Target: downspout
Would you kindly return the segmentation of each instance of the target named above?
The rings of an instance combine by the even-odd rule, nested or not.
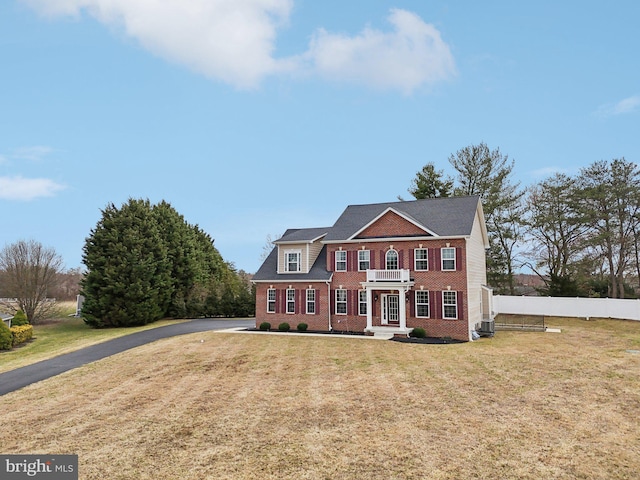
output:
[[[325,282],[327,285],[327,295],[328,303],[327,301],[328,311],[328,325],[330,333],[332,331],[331,316],[331,303],[330,292],[331,280],[329,280]]]

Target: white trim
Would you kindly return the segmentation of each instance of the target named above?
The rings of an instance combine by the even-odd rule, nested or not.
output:
[[[322,238],[328,234],[324,233],[313,239],[309,240],[277,240],[270,243],[277,245],[298,244],[310,244],[314,243],[318,241]]]
[[[307,288],[305,292],[305,308],[306,314],[311,315],[316,314],[316,309],[317,305],[316,298],[316,289],[314,288]],[[314,309],[313,313],[309,311],[309,304],[313,303]],[[312,303],[309,299],[309,292],[313,292],[313,300]]]
[[[285,313],[288,314],[295,314],[296,308],[296,303],[295,294],[296,290],[287,288],[286,290],[285,299]],[[289,312],[289,303],[293,303],[293,311]],[[289,292],[293,292],[293,300],[289,300]]]
[[[343,289],[337,288],[339,289],[335,289],[334,309],[336,315],[347,315],[348,313],[348,293],[347,289]],[[344,301],[340,301],[341,304],[344,303],[345,309],[344,313],[340,312],[338,312],[338,292],[344,292]]]
[[[348,252],[345,250],[337,250],[335,251],[334,270],[337,272],[346,272],[348,269]],[[338,254],[344,254],[344,261],[340,260],[339,262],[338,258]],[[338,269],[338,263],[344,263],[344,269]]]
[[[340,240],[322,241],[321,243],[326,245],[333,244],[361,244],[366,241],[368,243],[378,243],[382,242],[386,243],[395,242],[419,241],[440,240],[451,240],[470,239],[471,235],[458,235],[456,236],[427,236],[393,237],[367,238],[366,239],[360,238],[352,239],[352,238]]]
[[[367,297],[367,290],[358,290],[358,316],[367,316],[368,312],[369,312],[370,308]],[[361,305],[364,304],[366,312],[365,313],[361,313]],[[364,300],[361,299],[361,294],[363,294],[364,292]]]
[[[353,239],[359,235],[363,231],[375,223],[385,215],[390,212],[392,212],[398,215],[402,218],[411,223],[415,226],[422,230],[426,233],[434,237],[438,237],[438,235],[407,215],[394,209],[393,207],[389,207],[386,209],[377,216],[348,238]]]
[[[441,271],[456,271],[457,269],[457,252],[456,247],[443,247],[439,250],[441,250],[440,254],[441,264]],[[445,259],[443,254],[445,250],[453,250],[453,258],[449,258]],[[453,260],[453,268],[444,268],[444,264],[445,260],[449,261]]]
[[[458,292],[454,290],[443,290],[442,293],[442,318],[446,320],[456,320],[459,318],[458,305]],[[454,294],[455,302],[455,317],[447,317],[445,314],[445,306],[452,306],[452,304],[445,304],[445,293]]]
[[[269,314],[275,314],[277,309],[277,298],[276,289],[274,288],[268,288],[266,298],[267,296],[267,301],[266,312]],[[269,311],[269,305],[271,301],[269,298],[269,293],[273,291],[273,311]]]
[[[414,264],[413,266],[415,271],[430,271],[429,266],[430,268],[429,261],[429,248],[425,247],[419,247],[413,249]],[[426,258],[417,259],[416,252],[418,250],[424,250],[426,253]],[[427,269],[418,269],[417,266],[417,261],[426,261],[427,265]]]
[[[302,249],[284,249],[283,252],[283,270],[279,273],[302,273]],[[298,259],[298,270],[294,271],[289,271],[289,266],[288,255],[297,253]]]
[[[430,300],[429,290],[415,290],[414,300],[415,316],[417,318],[431,318],[431,312],[432,308]],[[425,293],[427,301],[426,305],[428,309],[428,316],[423,316],[418,314],[418,304],[419,306],[418,297],[418,293]],[[420,302],[420,305],[425,305],[425,302]]]
[[[370,269],[371,261],[371,250],[369,249],[366,249],[362,250],[358,250],[358,255],[357,259],[358,265],[358,271],[360,272],[364,272]],[[364,252],[368,253],[368,260],[366,260],[366,261],[369,265],[369,267],[365,269],[361,269],[360,266],[361,261],[360,258],[360,252]],[[363,263],[365,260],[362,260]]]
[[[389,248],[385,253],[385,266],[384,270],[398,270],[400,269],[399,262],[399,254],[397,250],[393,248]],[[390,252],[394,252],[396,257],[396,267],[394,268],[389,269],[388,266],[389,263],[388,256]]]

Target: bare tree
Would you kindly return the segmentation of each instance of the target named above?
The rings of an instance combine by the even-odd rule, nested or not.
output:
[[[266,237],[265,244],[263,245],[262,252],[260,256],[260,260],[264,262],[274,248],[274,242],[283,236],[280,234],[268,234]]]
[[[47,300],[47,293],[54,288],[63,264],[62,258],[51,247],[44,247],[41,243],[34,240],[22,240],[6,246],[0,251],[0,271],[2,271],[3,289],[9,298],[3,301],[4,305],[13,311],[22,310],[26,315],[29,322],[33,324],[47,316],[54,309],[55,303]]]

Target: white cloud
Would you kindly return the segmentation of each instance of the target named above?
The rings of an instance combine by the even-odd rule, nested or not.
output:
[[[24,159],[32,161],[37,161],[41,160],[46,156],[52,152],[53,152],[53,148],[46,146],[30,146],[28,147],[23,147],[17,148],[12,151],[11,157],[18,159]]]
[[[273,58],[277,27],[286,22],[292,7],[292,0],[23,0],[43,14],[79,16],[83,11],[106,24],[121,27],[127,35],[136,39],[148,50],[161,57],[186,66],[208,77],[221,80],[241,88],[253,88],[266,76],[286,69],[287,62]]]
[[[329,33],[324,30],[318,30],[312,39],[309,51],[303,56],[312,63],[317,73],[329,79],[362,84],[383,89],[399,89],[406,93],[410,93],[421,85],[447,79],[454,75],[456,71],[453,57],[447,44],[442,40],[439,32],[433,25],[425,23],[418,15],[404,10],[392,9],[388,20],[394,27],[393,33],[386,33],[366,27],[358,36],[352,37]]]
[[[43,178],[24,178],[20,176],[12,177],[0,177],[0,199],[11,200],[28,201],[43,197],[50,197],[54,195],[59,191],[65,188],[63,185],[57,183],[52,180]]]
[[[367,27],[357,36],[333,34],[321,29],[313,35],[308,51],[288,58],[275,58],[274,53],[278,28],[288,22],[294,0],[21,0],[44,15],[71,16],[90,15],[107,25],[117,26],[151,52],[170,61],[184,65],[213,79],[217,79],[240,88],[256,88],[264,78],[275,75],[307,73],[336,81],[345,81],[383,89],[398,89],[408,94],[423,85],[449,78],[455,74],[455,65],[449,48],[433,25],[425,23],[418,15],[404,10],[391,10],[389,20],[395,29],[390,34]]]
[[[595,112],[597,116],[607,117],[619,115],[628,113],[632,113],[639,109],[640,105],[640,95],[635,95],[624,99],[616,103],[612,103],[601,105]]]

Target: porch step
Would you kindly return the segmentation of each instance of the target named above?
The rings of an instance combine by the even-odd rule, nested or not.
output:
[[[393,338],[394,336],[394,334],[393,333],[383,332],[374,332],[374,338],[380,339],[383,340],[388,340]]]

